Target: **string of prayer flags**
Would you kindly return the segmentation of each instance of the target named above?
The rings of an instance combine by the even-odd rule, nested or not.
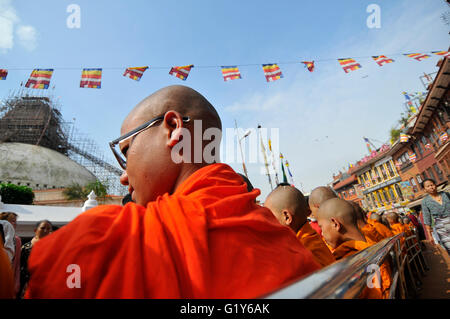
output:
[[[136,81],[139,81],[141,78],[143,74],[148,68],[148,66],[144,66],[146,67],[131,67],[126,69],[123,75],[124,76]]]
[[[86,68],[82,70],[82,72],[80,84],[80,88],[95,88],[100,89],[101,87],[102,68]]]
[[[34,69],[31,74],[30,77],[25,85],[25,87],[29,88],[38,89],[48,89],[53,71],[53,69]]]
[[[409,158],[411,162],[415,162],[416,160],[416,154],[414,153],[409,153]]]
[[[349,71],[353,71],[362,68],[360,64],[355,61],[354,59],[348,58],[341,58],[343,59],[338,59],[339,62],[345,72],[345,73],[349,73]]]
[[[434,51],[430,52],[436,55],[438,55],[448,58],[450,58],[450,52],[448,51]]]
[[[401,133],[400,136],[400,142],[408,142],[409,138],[407,134],[405,134]]]
[[[301,63],[305,64],[306,69],[307,68],[309,72],[313,72],[315,67],[314,62],[315,61],[304,61]]]
[[[8,71],[5,69],[0,69],[0,80],[6,80],[7,74],[8,76]]]
[[[172,67],[169,73],[169,74],[179,78],[184,81],[186,80],[192,67],[194,67],[194,65],[190,64],[192,65],[182,66],[178,66]]]
[[[237,79],[241,79],[241,75],[239,70],[237,66],[221,66],[222,76],[223,74],[224,81],[228,81]]]
[[[432,145],[430,143],[426,143],[425,145],[425,149],[431,149],[432,147]]]
[[[403,96],[404,94],[405,99],[409,101],[410,99],[410,97],[407,92],[402,92]]]
[[[266,78],[266,81],[269,82],[278,80],[283,77],[282,73],[278,65],[276,64],[264,64],[262,65],[264,73],[264,74]]]
[[[439,136],[441,142],[444,143],[448,140],[448,134],[445,132],[441,134],[440,137]]]
[[[383,55],[379,55],[381,56],[372,56],[372,57],[374,60],[380,67],[384,65],[385,64],[394,62],[394,60],[392,59],[390,59]]]
[[[416,61],[420,61],[422,60],[430,57],[429,55],[420,53],[413,53],[409,54],[404,54],[405,56],[418,60]]]

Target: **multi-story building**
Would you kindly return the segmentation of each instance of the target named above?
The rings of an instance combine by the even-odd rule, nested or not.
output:
[[[358,180],[356,176],[352,173],[353,169],[351,168],[346,172],[339,175],[338,182],[333,184],[333,188],[340,198],[351,201],[355,202],[362,206],[361,201],[362,199],[358,197],[356,186],[358,185]]]

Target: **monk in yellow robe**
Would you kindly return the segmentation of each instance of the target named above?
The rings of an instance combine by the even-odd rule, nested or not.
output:
[[[356,216],[353,206],[348,202],[338,198],[328,200],[322,204],[317,213],[318,222],[321,227],[325,240],[333,249],[332,253],[337,260],[350,256],[372,245],[367,240],[362,231],[358,228]],[[380,267],[381,282],[379,288],[375,286],[365,288],[360,298],[380,299],[389,297],[388,296],[392,280],[390,276],[390,271],[389,266],[385,261]]]
[[[29,266],[31,277],[26,298],[256,298],[267,294],[321,268],[310,252],[301,245],[291,230],[279,224],[269,209],[256,205],[255,199],[260,193],[259,189],[248,191],[246,182],[229,166],[220,162],[221,122],[217,111],[199,92],[184,86],[171,86],[155,92],[136,106],[124,121],[121,130],[122,136],[110,143],[113,152],[124,171],[120,178],[121,184],[127,185],[133,201],[124,206],[106,205],[96,207],[81,214],[67,225],[36,243],[30,255]]]
[[[376,243],[384,239],[382,235],[378,233],[374,226],[368,223],[367,224],[366,216],[364,212],[360,206],[356,203],[351,201],[348,201],[353,207],[357,222],[358,227],[364,235],[369,243]]]
[[[381,219],[380,215],[376,214],[377,213],[372,213],[370,217],[371,218],[366,221],[369,223],[373,226],[374,226],[378,233],[380,234],[385,238],[393,237],[394,235],[390,229],[382,223],[381,224]]]
[[[274,215],[281,224],[289,227],[295,232],[298,239],[303,245],[307,249],[312,253],[315,260],[323,267],[327,266],[335,262],[335,259],[320,235],[311,227],[307,220],[307,216],[309,211],[304,195],[297,188],[290,186],[279,186],[269,194],[265,201],[264,206],[270,209]]]

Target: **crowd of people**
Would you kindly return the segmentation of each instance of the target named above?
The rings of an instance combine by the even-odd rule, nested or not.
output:
[[[295,186],[281,183],[269,194],[262,205],[256,202],[261,190],[253,187],[247,178],[237,173],[227,164],[193,160],[196,155],[189,152],[182,153],[183,161],[174,161],[172,153],[181,143],[195,145],[195,134],[185,137],[183,130],[194,133],[193,120],[200,120],[202,133],[211,128],[221,128],[221,120],[215,108],[199,92],[184,86],[170,86],[157,91],[138,104],[124,120],[121,130],[122,136],[110,143],[118,162],[124,170],[120,180],[130,190],[122,206],[102,205],[86,211],[65,226],[52,233],[52,224],[48,221],[41,221],[36,225],[34,238],[23,246],[14,232],[17,216],[13,213],[1,213],[2,245],[0,260],[1,297],[36,298],[257,298],[354,254],[384,239],[401,233],[410,235],[415,227],[424,240],[424,232],[416,214],[402,215],[393,210],[382,214],[364,211],[359,205],[339,198],[333,190],[324,186],[316,187],[307,198]],[[430,185],[430,200],[424,200],[425,231],[431,232],[437,227],[442,238],[449,234],[448,223],[450,206],[447,193],[436,194]],[[380,289],[375,286],[365,288],[359,298],[387,298],[392,281],[390,264],[386,262],[380,267],[381,277]],[[74,265],[80,270],[72,274],[68,269]],[[207,148],[207,141],[201,141],[201,151]],[[79,283],[75,285],[67,284],[72,279]],[[434,181],[425,180],[425,188]]]

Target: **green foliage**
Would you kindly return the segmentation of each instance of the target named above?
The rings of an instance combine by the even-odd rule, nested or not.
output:
[[[16,204],[31,205],[33,202],[35,196],[31,188],[26,186],[21,186],[10,183],[7,184],[3,183],[0,186],[0,194],[2,198],[2,202],[9,204]]]
[[[108,186],[97,180],[97,181],[89,183],[83,187],[78,184],[74,184],[66,188],[63,192],[64,196],[69,200],[74,200],[81,199],[85,200],[89,194],[92,190],[95,192],[96,196],[100,198],[104,198],[107,194]]]
[[[392,145],[397,139],[399,139],[401,131],[397,129],[393,128],[391,128],[390,133],[391,141]]]

